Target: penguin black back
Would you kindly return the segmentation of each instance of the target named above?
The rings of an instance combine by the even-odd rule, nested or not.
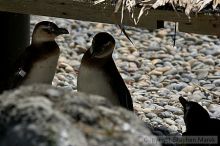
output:
[[[119,70],[113,70],[110,68],[117,68],[113,61],[109,61],[106,66],[109,66],[107,67],[106,67],[106,71],[114,75],[115,73],[114,79],[112,80],[110,80],[110,85],[111,83],[112,87],[118,94],[120,105],[126,108],[131,111],[133,111],[133,102],[129,91],[124,82],[123,78],[121,77],[119,72],[117,71]],[[121,85],[119,86],[117,86],[118,81]]]

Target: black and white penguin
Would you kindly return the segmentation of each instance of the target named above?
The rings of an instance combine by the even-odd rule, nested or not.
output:
[[[220,131],[220,120],[211,118],[210,117],[209,113],[200,105],[197,103],[192,101],[188,101],[182,97],[179,97],[179,100],[183,107],[184,111],[184,120],[186,127],[186,132],[183,133],[183,136],[215,136],[213,140],[217,140],[215,138],[218,137],[218,144],[215,145],[219,145]],[[208,143],[207,145],[209,145]]]
[[[105,32],[100,32],[94,36],[91,47],[87,50],[82,59],[77,81],[77,90],[81,92],[103,96],[110,100],[114,105],[119,105],[129,110],[133,111],[133,104],[131,96],[128,89],[125,84],[116,66],[112,57],[112,54],[115,47],[115,41],[113,37],[109,34]]]
[[[60,51],[58,44],[55,42],[55,38],[60,35],[69,33],[66,29],[62,28],[60,28],[55,24],[52,22],[44,21],[37,23],[33,31],[31,45],[27,47],[24,51],[18,58],[18,59],[15,64],[11,70],[12,74],[9,79],[8,86],[9,90],[10,89],[20,86],[18,85],[26,85],[36,83],[40,83],[51,84],[55,74]]]

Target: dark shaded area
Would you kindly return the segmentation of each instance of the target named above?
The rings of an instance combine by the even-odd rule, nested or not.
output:
[[[218,144],[215,145],[219,145],[220,129],[220,120],[210,118],[209,114],[208,113],[202,106],[195,102],[185,100],[183,97],[180,97],[179,99],[184,109],[184,120],[186,127],[186,132],[183,133],[183,139],[185,135],[186,136],[213,136],[213,137],[215,140],[214,136],[217,136],[218,138]],[[191,144],[194,145],[200,145],[202,144]],[[190,146],[190,144],[187,144],[187,146]],[[204,143],[203,146],[205,146],[205,144]],[[208,144],[206,144],[206,145],[210,145]]]
[[[5,84],[7,81],[8,76],[12,67],[12,66],[19,55],[29,44],[30,40],[30,19],[29,15],[18,14],[5,12],[0,12],[0,19],[1,17],[0,30],[1,34],[0,36],[0,40],[1,48],[0,46],[1,51],[0,62],[1,69],[0,74],[1,79],[0,84],[0,93],[4,90],[5,86]]]

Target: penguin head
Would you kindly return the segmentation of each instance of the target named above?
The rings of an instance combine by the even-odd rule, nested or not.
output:
[[[64,28],[59,28],[55,23],[47,21],[43,21],[36,24],[36,25],[33,32],[32,39],[33,39],[32,41],[36,43],[38,43],[54,41],[56,37],[62,34],[69,34],[68,30]]]
[[[113,52],[115,45],[115,40],[109,33],[103,32],[99,32],[101,33],[96,34],[93,39],[92,44],[92,45],[89,50],[92,56],[92,57],[97,58],[103,58],[111,56]]]
[[[184,111],[184,119],[186,126],[187,129],[190,130],[188,129],[192,130],[193,128],[196,129],[197,127],[202,128],[199,126],[204,126],[203,123],[205,123],[209,121],[210,119],[210,117],[208,113],[201,105],[197,103],[192,101],[188,101],[182,97],[179,97],[179,100],[183,107]]]

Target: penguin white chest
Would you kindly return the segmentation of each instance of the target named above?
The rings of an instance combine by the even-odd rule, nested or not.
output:
[[[55,74],[58,60],[59,56],[59,52],[58,54],[50,56],[48,58],[41,60],[38,61],[33,64],[31,70],[30,68],[30,72],[26,74],[28,75],[27,76],[25,80],[24,80],[22,84],[25,85],[36,83],[40,83],[51,84]]]
[[[77,87],[78,91],[82,92],[86,92],[86,93],[98,95],[106,97],[113,103],[115,104],[119,104],[119,102],[117,98],[117,95],[113,89],[110,83],[111,77],[104,72],[100,69],[95,68],[86,66],[81,66],[80,69],[77,81]]]

